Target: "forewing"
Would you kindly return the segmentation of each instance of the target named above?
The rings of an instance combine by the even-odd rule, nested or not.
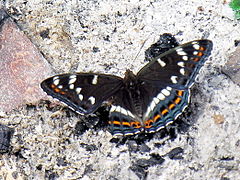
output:
[[[173,88],[185,90],[189,88],[194,82],[196,76],[206,60],[206,59],[210,54],[212,47],[212,42],[209,40],[195,40],[172,49],[160,55],[154,59],[148,64],[140,70],[137,76],[139,80],[150,82],[156,85],[162,84],[160,85],[170,86]]]
[[[77,73],[73,74],[63,74],[54,76],[49,78],[45,80],[41,83],[41,88],[49,95],[57,99],[68,106],[75,111],[81,114],[88,114],[93,112],[105,101],[109,98],[120,88],[122,84],[122,80],[120,77],[109,75],[89,73]]]

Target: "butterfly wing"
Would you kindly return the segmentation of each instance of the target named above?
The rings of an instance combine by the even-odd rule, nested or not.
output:
[[[126,87],[126,86],[122,88],[117,92],[117,93],[113,95],[112,104],[109,115],[109,131],[114,135],[128,135],[135,134],[139,133],[144,130],[141,115],[137,112],[141,112],[141,110],[143,100],[139,103],[135,101],[136,97],[139,95],[140,99],[144,97],[141,95],[147,95],[139,91],[140,89],[132,89]],[[133,86],[135,87],[137,88],[137,86]]]
[[[207,58],[210,54],[212,47],[212,42],[208,40],[197,40],[182,45],[172,49],[168,51],[157,57],[147,65],[140,70],[137,76],[138,79],[143,82],[140,89],[145,89],[147,96],[147,98],[144,94],[142,101],[148,103],[147,105],[142,103],[143,107],[142,108],[145,113],[143,117],[143,122],[145,126],[145,132],[154,132],[162,128],[171,122],[175,119],[182,113],[189,102],[190,96],[190,88],[194,81],[200,69],[203,65]]]
[[[144,83],[142,89],[145,89],[146,93],[149,96],[143,96],[142,100],[145,102],[149,102],[147,104],[143,104],[144,114],[142,119],[145,128],[145,132],[149,133],[158,131],[159,130],[165,127],[170,123],[174,121],[184,110],[187,106],[189,102],[190,98],[190,89],[184,90],[180,90],[172,88],[168,86],[164,88],[160,86],[153,86],[152,84]]]
[[[86,73],[76,73],[74,74],[63,74],[54,76],[49,78],[45,80],[41,83],[41,88],[49,95],[67,105],[72,109],[77,112],[81,114],[89,114],[93,112],[105,101],[109,98],[120,88],[122,84],[122,80],[120,77],[109,75],[100,74]]]
[[[167,86],[171,86],[173,88],[180,89],[184,90],[189,88],[194,83],[196,76],[206,60],[206,59],[210,54],[212,47],[212,42],[209,40],[196,40],[182,45],[172,49],[160,55],[155,58],[149,63],[139,71],[137,75],[138,79],[149,82],[158,86],[159,84]]]

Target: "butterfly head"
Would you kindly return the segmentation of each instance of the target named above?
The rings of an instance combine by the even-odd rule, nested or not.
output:
[[[138,83],[136,76],[132,71],[128,69],[129,70],[126,70],[124,79],[123,80],[124,83],[126,87],[130,90],[135,88]]]

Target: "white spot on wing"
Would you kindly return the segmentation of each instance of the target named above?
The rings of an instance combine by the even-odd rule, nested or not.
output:
[[[55,76],[54,78],[53,76],[53,81],[57,80],[58,78],[59,80],[59,76]]]
[[[166,88],[169,92],[170,90],[171,92],[172,88],[168,86]]]
[[[110,112],[114,112],[115,111],[117,106],[112,105],[110,111]]]
[[[188,55],[187,57],[186,55],[181,58],[185,61],[189,60],[188,59]]]
[[[152,101],[149,107],[151,111],[153,111],[156,105],[154,101]]]
[[[165,97],[163,93],[159,93],[157,96],[158,99],[163,100],[165,99]]]
[[[79,87],[78,87],[75,89],[75,90],[78,95],[81,91],[83,89]]]
[[[71,84],[75,83],[75,82],[77,79],[76,75],[71,75],[69,78],[69,83],[67,84]]]
[[[126,109],[122,108],[121,109],[121,113],[127,116],[128,116],[128,113]]]
[[[159,99],[155,97],[154,96],[153,101],[154,101],[156,105],[160,102],[160,99]]]
[[[159,58],[157,60],[158,62],[161,66],[162,67],[166,66],[166,63]]]
[[[61,85],[59,85],[58,88],[61,89],[64,87]]]
[[[184,56],[188,54],[182,50],[184,49],[180,48],[176,50],[177,54],[181,56]]]
[[[90,96],[88,100],[91,102],[91,104],[95,104],[95,99],[92,95],[91,98]]]
[[[193,54],[193,55],[197,55],[198,53],[198,51],[194,51]]]
[[[76,75],[72,75],[68,77],[70,78],[68,79],[74,79],[78,77]]]
[[[181,68],[180,71],[181,74],[184,75],[185,75],[185,71],[184,68]]]
[[[74,89],[74,84],[70,84],[69,87],[69,89]]]
[[[194,49],[199,50],[200,48],[201,47],[197,44],[195,44],[193,45]]]
[[[170,78],[172,82],[172,83],[176,84],[177,82],[177,76],[171,76],[171,78]]]
[[[171,94],[170,93],[169,91],[173,88],[169,87],[166,87],[168,88],[162,90],[163,92],[163,93],[159,93],[157,97],[154,97],[152,101],[148,107],[144,116],[144,118],[147,118],[148,117],[150,112],[153,111],[157,104],[159,104],[160,101],[165,99],[165,96],[163,95],[164,92],[167,96]]]
[[[147,111],[149,112],[147,113],[148,115],[150,111],[153,111],[156,106],[160,101],[160,99],[159,99],[155,97],[154,97],[151,103],[150,102],[150,107],[149,105]]]
[[[59,79],[55,79],[53,82],[53,84],[57,86],[59,84],[60,80]]]
[[[177,65],[181,67],[184,67],[184,62],[178,62]]]
[[[144,116],[146,118],[149,114],[151,110],[150,107],[148,107],[146,112]]]
[[[94,75],[93,79],[92,80],[92,84],[97,84],[98,79],[98,75]]]
[[[169,96],[170,94],[170,93],[167,89],[163,89],[161,92],[166,96]]]
[[[133,118],[135,118],[135,116],[129,111],[119,106],[112,105],[110,110],[110,114],[112,112],[118,112],[123,114],[127,116],[129,116]]]
[[[121,112],[121,107],[119,106],[117,106],[115,111],[118,112],[122,113]]]
[[[83,96],[84,95],[80,94],[78,96],[81,101],[83,100]]]
[[[175,51],[183,51],[183,49],[181,48],[179,48]]]

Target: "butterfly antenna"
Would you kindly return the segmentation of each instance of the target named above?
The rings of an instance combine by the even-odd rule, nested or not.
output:
[[[140,53],[145,44],[148,39],[144,40],[144,41],[141,46],[139,50],[134,59],[134,62],[136,60]]]
[[[140,53],[146,42],[152,34],[152,32],[144,41],[141,46],[139,50],[134,59],[134,62],[136,60]]]

